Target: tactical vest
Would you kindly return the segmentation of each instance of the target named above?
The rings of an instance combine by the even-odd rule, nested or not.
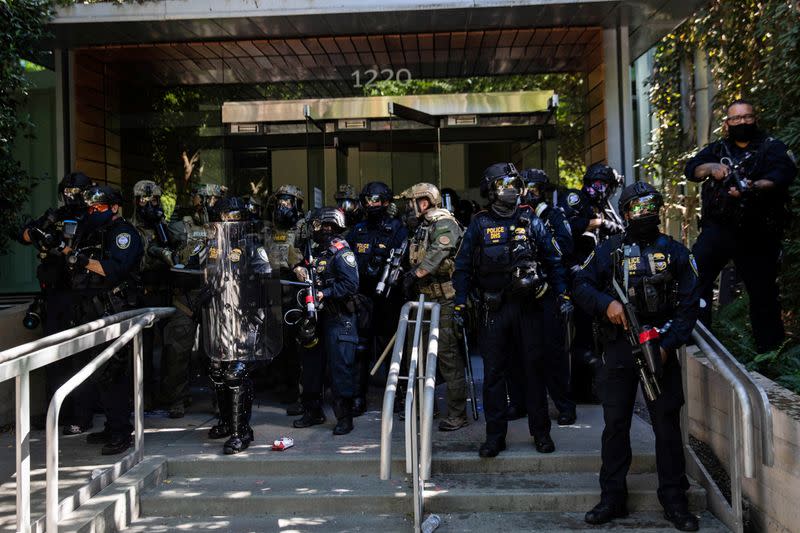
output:
[[[537,247],[531,236],[529,229],[531,220],[528,214],[519,212],[514,220],[505,219],[501,220],[496,219],[487,214],[478,215],[479,241],[475,249],[475,255],[472,261],[478,276],[478,283],[483,289],[495,291],[507,288],[510,283],[514,266],[526,261],[535,262],[537,255]]]
[[[391,219],[386,219],[381,222],[377,228],[368,228],[366,224],[358,225],[354,230],[354,240],[351,244],[356,256],[365,257],[367,260],[359,260],[359,266],[364,270],[359,273],[369,278],[378,278],[390,252],[395,230],[391,223]]]
[[[416,267],[424,260],[431,242],[431,236],[435,233],[437,221],[447,219],[452,220],[455,224],[459,224],[453,215],[448,211],[444,209],[436,209],[431,212],[426,213],[422,223],[416,230],[409,243],[409,263],[412,268]],[[459,248],[460,238],[454,245],[454,249],[453,254],[442,262],[437,270],[433,275],[437,278],[443,278],[450,279],[454,271],[454,259],[455,251]]]
[[[268,240],[269,245],[267,250],[272,266],[284,272],[290,271],[293,266],[301,259],[297,251],[297,246],[299,238],[299,230],[296,226],[288,229],[280,229],[275,227],[269,228],[266,230],[271,232],[271,236]]]

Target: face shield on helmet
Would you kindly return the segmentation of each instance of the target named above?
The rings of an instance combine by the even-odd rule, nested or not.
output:
[[[542,183],[534,182],[528,182],[526,185],[524,195],[525,201],[530,205],[534,206],[538,204],[544,200],[544,186]]]
[[[640,220],[651,217],[658,217],[661,204],[660,199],[654,194],[651,194],[635,198],[630,200],[626,207],[627,218],[631,221]]]
[[[61,191],[61,195],[63,203],[68,206],[84,206],[83,189],[80,187],[66,187]]]
[[[494,197],[499,202],[507,206],[516,206],[523,191],[524,185],[520,177],[515,175],[498,176],[493,179],[490,185],[490,195]]]
[[[345,214],[352,213],[358,210],[359,206],[358,202],[352,199],[348,198],[336,199],[337,207],[342,210]]]
[[[593,199],[600,201],[607,199],[611,196],[613,189],[609,184],[602,180],[596,179],[584,187],[585,192]]]

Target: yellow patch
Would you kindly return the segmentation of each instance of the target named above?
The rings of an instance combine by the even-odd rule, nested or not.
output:
[[[487,228],[486,232],[489,238],[493,242],[498,242],[502,238],[505,233],[506,229],[503,225],[499,227],[495,227]]]
[[[241,249],[237,248],[233,248],[230,252],[228,257],[229,259],[232,263],[236,263],[240,261],[242,252]]]
[[[637,272],[638,268],[641,258],[639,257],[630,257],[629,260],[629,272],[632,274]]]
[[[658,252],[658,253],[653,254],[653,259],[656,271],[660,272],[664,270],[668,267],[668,257],[662,253]]]
[[[218,251],[219,250],[215,247],[211,247],[209,250],[209,258],[212,259],[217,259],[219,254]]]
[[[357,252],[362,254],[367,252],[369,249],[369,243],[356,243]]]
[[[273,237],[274,242],[285,242],[287,239],[287,233],[281,232],[277,233],[275,233]]]

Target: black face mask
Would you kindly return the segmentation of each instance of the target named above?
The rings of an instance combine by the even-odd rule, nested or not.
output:
[[[110,222],[113,218],[114,214],[111,209],[109,209],[103,212],[98,212],[87,214],[85,218],[85,222],[87,230],[93,230],[104,226]]]
[[[382,206],[368,206],[365,208],[368,221],[373,222],[377,222],[383,219],[385,215],[387,207],[380,205]]]
[[[312,237],[315,242],[320,245],[325,245],[329,244],[335,235],[333,231],[329,230],[322,229],[314,232]]]
[[[296,208],[284,206],[278,206],[275,211],[275,220],[276,224],[282,227],[289,227],[294,225],[299,218]]]
[[[629,220],[627,223],[627,236],[634,242],[642,242],[651,243],[659,234],[659,230],[660,218],[657,216],[647,216],[634,220]]]
[[[728,126],[728,132],[729,138],[735,142],[749,142],[755,139],[758,135],[759,131],[757,125],[754,123],[743,123],[741,124]]]

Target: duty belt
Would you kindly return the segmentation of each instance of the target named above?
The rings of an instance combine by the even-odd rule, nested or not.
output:
[[[437,282],[429,283],[423,286],[420,286],[418,290],[422,294],[434,297],[435,298],[448,299],[453,299],[455,295],[455,292],[452,281],[448,281],[444,282]]]

